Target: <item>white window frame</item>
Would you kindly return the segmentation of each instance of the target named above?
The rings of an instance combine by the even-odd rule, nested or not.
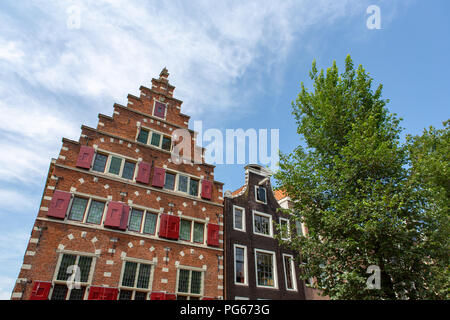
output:
[[[123,257],[122,260],[122,267],[118,287],[119,291],[118,298],[119,300],[120,290],[128,291],[132,291],[131,300],[134,300],[136,291],[142,292],[146,292],[146,300],[151,300],[149,295],[152,290],[154,272],[156,265],[153,261],[146,260],[127,257]],[[130,262],[138,264],[135,275],[135,286],[133,287],[123,286],[122,283],[124,275],[126,262]],[[146,289],[136,287],[138,277],[141,264],[151,265],[151,268],[149,282],[149,287]]]
[[[151,128],[142,125],[137,127],[137,131],[136,135],[135,140],[137,143],[141,143],[151,147],[160,149],[166,152],[171,152],[173,148],[173,140],[171,135]],[[148,131],[148,135],[146,143],[141,142],[137,140],[139,136],[141,130],[145,130]],[[171,141],[170,149],[168,150],[162,148],[162,145],[163,137],[169,138]],[[158,146],[151,144],[152,137],[154,133],[160,135],[161,137]]]
[[[254,252],[255,271],[255,275],[256,287],[260,288],[277,289],[278,289],[278,279],[277,270],[276,255],[274,251],[270,251],[261,249],[256,249],[255,247]],[[257,253],[269,254],[273,255],[272,256],[273,274],[274,286],[269,286],[259,285],[258,282],[258,273],[257,268],[258,270],[257,263]]]
[[[298,291],[297,287],[297,283],[295,267],[294,259],[293,255],[285,254],[282,255],[284,274],[285,278],[286,290],[291,291]],[[292,279],[293,287],[292,289],[287,288],[287,278],[285,261],[285,257],[289,257],[291,259],[290,261],[292,274],[291,275]]]
[[[185,217],[187,216],[182,216],[184,217],[180,218],[180,230],[181,228],[181,220],[184,220],[189,222],[190,224],[190,239],[188,240],[180,239],[179,237],[179,241],[187,243],[193,243],[201,245],[204,245],[205,243],[205,230],[206,224],[203,222],[187,218]],[[203,240],[202,242],[198,242],[194,241],[194,227],[195,223],[202,224],[203,224]]]
[[[176,283],[176,295],[185,296],[187,297],[187,300],[190,300],[190,297],[201,298],[204,294],[205,271],[204,269],[189,266],[179,265],[177,266]],[[181,269],[190,271],[188,288],[188,292],[191,288],[192,272],[193,271],[201,272],[201,277],[200,294],[193,294],[189,292],[187,293],[185,292],[180,292],[178,291],[179,287],[179,277],[180,271]]]
[[[68,208],[66,214],[65,221],[68,221],[76,223],[87,223],[87,224],[100,226],[102,225],[105,218],[105,212],[107,209],[107,207],[109,200],[104,198],[99,197],[85,194],[81,193],[73,193],[73,195],[70,200]],[[83,219],[79,221],[77,220],[70,219],[69,216],[72,208],[73,202],[75,197],[79,198],[83,198],[88,200],[85,210],[84,209]],[[103,202],[104,206],[101,219],[99,224],[92,223],[88,223],[87,220],[89,211],[93,200],[96,201]]]
[[[245,212],[245,208],[239,206],[233,205],[233,230],[239,231],[246,232],[246,221],[245,216],[246,218]],[[242,212],[242,229],[236,228],[235,221],[235,209],[240,209]]]
[[[233,300],[250,300],[249,297],[235,296],[235,299]]]
[[[257,185],[255,185],[255,201],[259,203],[266,204],[267,204],[267,188]],[[263,188],[265,192],[265,200],[266,200],[265,202],[258,200],[258,188]]]
[[[281,228],[281,223],[282,221],[287,223],[287,233],[286,237],[282,237],[282,232],[280,232],[281,239],[284,240],[289,240],[291,236],[291,231],[289,219],[285,218],[279,217],[279,223]]]
[[[90,170],[92,172],[102,174],[113,177],[121,179],[128,181],[135,182],[137,169],[138,169],[138,161],[139,160],[128,157],[100,149],[97,149],[95,155],[94,155],[92,164]],[[95,161],[95,158],[98,153],[107,156],[107,160],[105,166],[105,168],[103,172],[95,171],[93,169],[93,165]],[[127,179],[122,177],[123,171],[125,164],[126,161],[134,163],[135,165],[132,179]],[[113,156],[122,159],[121,166],[118,174],[114,174],[109,172],[112,159]]]
[[[64,250],[58,250],[57,253],[59,254],[52,280],[52,286],[51,291],[49,294],[49,300],[53,295],[53,290],[56,284],[63,285],[67,285],[67,280],[57,280],[57,276],[59,272],[61,266],[62,260],[64,254],[71,255],[75,255],[76,257],[75,261],[75,265],[79,265],[78,264],[80,256],[91,257],[92,261],[89,272],[88,278],[86,282],[80,282],[79,285],[86,288],[85,289],[84,295],[82,300],[85,300],[88,296],[88,289],[91,285],[96,263],[97,255],[92,253],[81,252]],[[66,300],[69,300],[72,288],[68,288],[66,295]],[[72,275],[67,274],[69,279]],[[74,282],[74,285],[78,283]]]
[[[233,280],[235,285],[244,286],[248,286],[248,264],[247,251],[247,247],[243,245],[238,244],[234,244],[233,249],[233,261],[234,265],[233,274]],[[236,282],[236,248],[240,248],[244,250],[244,283],[240,283]]]
[[[273,230],[272,215],[266,213],[260,212],[256,210],[253,210],[252,214],[253,226],[253,233],[256,235],[258,235],[273,238]],[[257,215],[269,218],[269,235],[257,232],[256,231],[255,219],[255,215]]]
[[[157,119],[161,119],[166,120],[168,107],[168,104],[163,102],[159,100],[153,99],[153,104],[152,111],[151,115]],[[156,105],[156,101],[160,103],[165,105],[165,107],[164,118],[160,118],[160,117],[154,115],[154,113]]]

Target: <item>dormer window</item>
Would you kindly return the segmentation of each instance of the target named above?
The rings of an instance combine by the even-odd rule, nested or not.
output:
[[[267,204],[266,191],[267,190],[263,187],[259,186],[255,186],[255,191],[256,201],[262,203]]]

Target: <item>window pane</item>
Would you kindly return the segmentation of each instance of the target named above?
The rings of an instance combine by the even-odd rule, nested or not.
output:
[[[239,229],[243,229],[242,217],[242,213],[243,213],[241,209],[237,208],[235,208],[234,211],[234,228]]]
[[[120,300],[131,300],[132,294],[134,292],[127,290],[120,290],[119,299]]]
[[[69,298],[69,300],[83,300],[85,292],[86,287],[80,287],[82,288],[78,289],[73,288],[71,291]]]
[[[157,216],[156,214],[148,213],[147,211],[145,219],[144,228],[143,232],[149,234],[154,234],[155,232],[156,224],[157,220]]]
[[[119,174],[122,162],[122,159],[114,156],[112,156],[109,171],[109,173],[116,174],[118,175]]]
[[[262,216],[254,214],[256,215],[254,216],[255,222],[255,232],[267,235],[270,235],[270,219],[267,217]]]
[[[181,220],[180,227],[180,239],[190,241],[191,239],[191,222],[186,220]]]
[[[169,151],[171,150],[171,138],[165,137],[163,137],[162,142],[162,149]]]
[[[73,200],[71,209],[69,215],[69,219],[79,221],[83,220],[84,213],[87,205],[88,200],[87,199],[75,197]]]
[[[266,201],[266,191],[264,187],[257,187],[257,200],[261,201],[265,203]]]
[[[106,155],[100,154],[97,153],[95,158],[92,170],[100,172],[104,172],[107,160],[107,156]]]
[[[202,273],[198,271],[192,271],[191,278],[191,293],[194,294],[200,294],[201,292],[201,283]]]
[[[289,235],[288,230],[289,232],[288,225],[288,221],[284,220],[280,220],[281,234],[281,238],[284,239],[288,238]]]
[[[137,288],[139,288],[148,289],[149,285],[150,277],[151,265],[144,264],[140,264],[139,267],[139,273],[137,283]]]
[[[134,175],[135,167],[135,163],[131,162],[125,161],[124,168],[122,173],[122,177],[126,179],[132,180]]]
[[[105,203],[98,201],[92,200],[91,203],[89,210],[87,221],[89,223],[100,224],[102,217],[105,205]]]
[[[67,280],[70,276],[71,275],[67,273],[67,268],[72,265],[75,265],[76,257],[75,255],[64,254],[62,258],[57,277],[57,280],[61,280],[63,281]]]
[[[177,295],[177,300],[187,300],[187,296]]]
[[[273,265],[272,254],[260,253],[256,253],[257,257],[257,283],[258,285],[267,286],[274,286],[273,271]]]
[[[204,224],[195,222],[194,225],[194,242],[203,243],[204,241]]]
[[[134,287],[134,283],[136,274],[137,267],[137,263],[131,262],[126,262],[125,264],[125,268],[123,276],[122,285],[123,286]]]
[[[301,227],[301,222],[298,220],[295,221],[297,234],[298,236],[302,236],[303,234],[302,225]]]
[[[164,187],[165,189],[174,190],[175,182],[175,175],[170,173],[166,172],[165,177],[165,183]]]
[[[92,261],[92,257],[80,256],[79,258],[78,265],[79,269],[80,267],[80,281],[83,282],[87,282],[89,277],[90,269]]]
[[[147,294],[146,292],[142,292],[136,291],[135,294],[134,300],[146,300]]]
[[[189,280],[189,270],[186,270],[180,269],[179,272],[178,288],[178,292],[182,292],[186,293],[188,292]]]
[[[188,184],[188,176],[178,175],[178,191],[187,192]]]
[[[141,129],[138,136],[137,141],[142,143],[147,144],[149,133],[149,131],[147,130]]]
[[[65,300],[66,298],[67,293],[68,289],[66,285],[56,284],[55,283],[53,290],[51,300]]]
[[[160,146],[161,135],[153,132],[152,135],[151,141],[151,145],[158,147]]]
[[[130,219],[128,229],[131,231],[140,231],[141,224],[143,213],[143,211],[134,209],[133,208],[130,217]]]
[[[291,257],[285,256],[284,259],[284,263],[286,278],[286,282],[287,289],[294,289],[292,275],[292,261]]]
[[[189,194],[193,196],[198,196],[198,187],[199,183],[198,180],[195,180],[191,179],[190,182]]]
[[[245,283],[244,258],[244,250],[245,249],[236,247],[235,250],[235,263],[236,267],[235,274],[235,279],[237,283]]]

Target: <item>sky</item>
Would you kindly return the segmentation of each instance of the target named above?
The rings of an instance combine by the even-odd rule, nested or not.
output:
[[[126,105],[128,93],[139,96],[139,85],[151,86],[151,79],[158,76],[164,66],[170,71],[169,81],[175,86],[174,96],[183,101],[182,112],[191,116],[191,121],[202,120],[204,129],[279,129],[279,149],[286,154],[301,143],[291,111],[291,102],[296,98],[302,81],[311,89],[308,75],[312,61],[316,59],[318,67],[326,69],[336,60],[338,67],[343,67],[345,58],[349,53],[356,65],[362,64],[374,79],[375,84],[383,83],[383,98],[390,99],[388,109],[403,119],[404,134],[419,134],[428,126],[442,127],[442,122],[449,118],[450,104],[449,58],[450,46],[450,2],[446,0],[373,0],[219,1],[131,1],[127,0],[65,1],[0,1],[0,151],[0,299],[9,299],[20,269],[33,224],[37,215],[51,158],[58,157],[62,137],[78,140],[81,124],[96,128],[99,113],[112,115],[114,102]],[[235,190],[244,183],[244,164],[216,165],[215,179],[225,183],[224,190]],[[371,4],[380,7],[380,29],[368,29],[366,21],[372,15],[366,11]]]

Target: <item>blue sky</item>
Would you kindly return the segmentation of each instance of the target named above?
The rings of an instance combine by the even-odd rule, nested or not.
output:
[[[96,127],[98,113],[111,115],[114,102],[126,104],[127,93],[138,95],[140,85],[151,86],[151,77],[157,77],[164,65],[170,71],[170,82],[176,86],[175,96],[184,101],[181,111],[192,116],[191,120],[203,120],[205,128],[280,129],[280,150],[287,153],[300,143],[291,113],[291,103],[297,95],[301,80],[308,84],[308,74],[312,60],[316,59],[319,67],[328,68],[334,59],[342,67],[346,55],[350,53],[356,65],[362,64],[378,83],[384,84],[384,98],[390,98],[389,109],[404,119],[402,123],[406,133],[417,134],[430,125],[442,127],[441,122],[449,118],[450,24],[448,17],[450,3],[445,0],[419,1],[394,0],[284,1],[280,4],[272,1],[228,1],[221,4],[211,1],[78,1],[1,1],[0,6],[0,190],[0,299],[8,299],[19,271],[33,223],[38,211],[50,159],[58,156],[62,137],[78,140],[81,124]],[[217,165],[214,178],[225,183],[225,189],[233,190],[244,184],[243,165]],[[381,10],[381,29],[369,30],[366,26],[368,5],[378,5]],[[80,13],[78,21],[73,19],[77,9]],[[79,22],[79,28],[73,28],[72,21]]]

